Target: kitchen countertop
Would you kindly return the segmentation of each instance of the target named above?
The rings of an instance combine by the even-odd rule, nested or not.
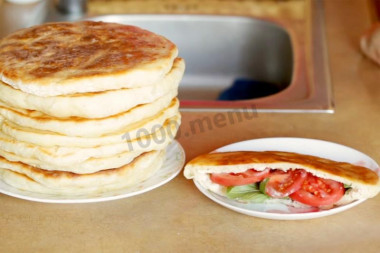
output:
[[[0,194],[0,247],[2,252],[249,252],[253,250],[272,252],[378,252],[380,248],[380,195],[342,213],[322,218],[298,221],[276,221],[256,218],[234,212],[219,205],[210,200],[197,190],[192,181],[186,180],[181,174],[167,184],[147,193],[129,198],[107,202],[87,204],[46,204],[26,201]],[[370,25],[372,21],[366,1],[346,0],[348,1],[325,1],[327,43],[329,50],[329,60],[336,107],[334,114],[296,114],[260,113],[249,119],[196,133],[190,129],[191,123],[198,118],[214,117],[215,113],[184,113],[181,128],[181,135],[178,139],[186,151],[187,159],[230,143],[254,138],[290,136],[320,139],[339,143],[360,150],[380,162],[380,83],[380,68],[363,56],[359,50],[358,38]]]

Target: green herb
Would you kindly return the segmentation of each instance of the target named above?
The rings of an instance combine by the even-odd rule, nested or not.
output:
[[[347,189],[351,188],[351,183],[350,185],[346,184],[344,184],[344,188]]]

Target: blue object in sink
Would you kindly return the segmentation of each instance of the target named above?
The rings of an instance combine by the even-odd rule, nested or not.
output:
[[[241,100],[250,99],[268,96],[276,93],[281,90],[278,85],[272,83],[268,83],[263,81],[259,81],[248,79],[236,79],[232,85],[232,86],[222,92],[219,96],[218,100]]]

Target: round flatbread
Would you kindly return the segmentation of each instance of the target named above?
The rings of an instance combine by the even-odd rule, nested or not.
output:
[[[145,118],[154,116],[177,101],[175,97],[177,94],[177,90],[171,90],[169,93],[159,98],[151,103],[139,105],[125,112],[105,118],[95,119],[83,119],[75,117],[65,118],[55,118],[37,111],[12,108],[0,102],[0,119],[2,117],[6,120],[14,123],[18,125],[33,129],[52,132],[68,136],[86,137],[90,138],[99,137],[109,133],[120,131],[128,126],[144,119]]]
[[[115,155],[109,157],[97,158],[90,158],[84,161],[75,163],[69,165],[60,163],[51,163],[43,162],[37,159],[33,158],[28,158],[17,155],[0,149],[0,156],[1,156],[9,161],[20,162],[38,168],[45,170],[52,171],[63,171],[72,172],[78,174],[83,174],[94,173],[99,171],[108,169],[113,168],[117,168],[129,163],[134,159],[143,153],[145,151],[138,151],[126,152]],[[154,151],[146,149],[145,153],[146,152]],[[164,146],[159,148],[165,148]]]
[[[0,131],[18,141],[34,144],[39,146],[48,147],[60,146],[63,147],[76,147],[89,148],[103,145],[116,144],[123,141],[123,136],[127,135],[129,139],[133,140],[151,134],[161,128],[168,119],[178,115],[179,100],[174,99],[170,106],[152,117],[148,117],[140,121],[127,126],[120,130],[112,133],[108,133],[98,137],[82,137],[68,136],[47,131],[38,130],[21,126],[5,120],[0,125]]]
[[[137,27],[119,24],[89,21],[66,23],[49,23],[20,30],[0,40],[0,79],[11,86],[24,92],[40,96],[54,96],[80,93],[95,92],[125,88],[132,88],[152,85],[163,78],[172,66],[173,60],[177,57],[178,51],[175,45],[163,37]]]
[[[15,155],[20,158],[21,163],[27,161],[22,159],[34,159],[44,163],[61,166],[68,166],[83,162],[91,158],[102,158],[114,156],[127,152],[132,152],[152,150],[159,150],[165,148],[174,138],[180,124],[180,114],[166,120],[163,126],[153,133],[137,139],[130,139],[128,133],[123,136],[120,143],[98,146],[90,148],[64,147],[55,146],[51,147],[44,147],[29,143],[18,141],[0,132],[0,155],[6,155],[1,153],[1,150]],[[33,166],[35,164],[28,164]]]
[[[118,168],[100,171],[96,173],[86,174],[77,174],[69,172],[51,171],[42,170],[19,162],[12,162],[0,157],[0,178],[6,183],[16,188],[28,191],[50,194],[76,195],[85,193],[94,194],[105,192],[111,190],[123,188],[132,185],[136,184],[152,176],[162,165],[165,159],[165,151],[152,151],[141,155],[128,164]]]
[[[138,105],[150,103],[156,100],[171,91],[177,89],[184,72],[185,67],[183,59],[178,58],[175,61],[172,69],[166,76],[149,86],[134,88],[129,88],[99,92],[86,93],[62,96],[48,97],[41,97],[23,92],[8,85],[0,82],[0,101],[11,107],[37,111],[58,118],[74,117],[89,118],[102,118],[106,117],[127,111]]]

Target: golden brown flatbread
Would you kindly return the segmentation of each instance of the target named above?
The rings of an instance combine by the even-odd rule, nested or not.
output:
[[[165,150],[160,151],[153,151],[145,153],[135,158],[132,162],[118,168],[109,169],[89,174],[78,174],[70,172],[58,171],[47,171],[19,162],[12,162],[7,160],[0,156],[0,178],[6,183],[17,188],[35,192],[64,194],[95,193],[104,192],[108,190],[117,189],[136,184],[152,176],[163,164],[165,157]]]
[[[103,118],[118,114],[130,110],[139,105],[144,104],[151,103],[170,92],[178,90],[178,86],[183,75],[185,67],[184,59],[176,58],[173,63],[173,67],[167,75],[154,84],[148,86],[133,88],[128,88],[98,92],[94,92],[75,94],[62,96],[42,97],[26,93],[10,86],[0,81],[0,101],[14,108],[30,110],[34,110],[51,116],[57,118],[77,117],[84,118]]]
[[[221,169],[235,165],[250,167],[261,170],[255,166],[265,167],[282,169],[285,165],[290,168],[303,168],[320,173],[325,173],[332,176],[336,176],[364,184],[374,185],[378,184],[379,178],[375,172],[367,168],[343,162],[339,162],[314,156],[289,152],[271,151],[258,152],[252,151],[239,151],[235,152],[220,152],[205,154],[197,157],[188,163],[187,166],[207,167],[216,166],[220,166]]]
[[[68,136],[84,137],[91,138],[98,137],[124,129],[129,125],[134,124],[146,118],[152,117],[179,101],[175,97],[177,94],[177,90],[172,90],[167,94],[152,102],[147,104],[141,104],[125,112],[105,118],[89,119],[76,117],[62,118],[56,118],[37,111],[31,110],[17,109],[0,102],[0,115],[6,120],[12,122],[17,125],[38,130],[52,132]]]
[[[123,137],[127,132],[131,140],[139,138],[153,133],[163,126],[167,120],[174,122],[174,117],[180,114],[178,111],[179,103],[178,99],[174,99],[170,106],[151,117],[147,117],[142,120],[126,126],[126,127],[115,132],[109,133],[105,133],[101,136],[92,138],[82,137],[76,137],[59,134],[52,132],[30,128],[15,124],[13,122],[6,120],[0,123],[0,132],[1,132],[17,141],[45,147],[53,147],[57,146],[64,147],[73,147],[90,148],[105,145],[116,144],[125,141]]]
[[[179,52],[172,42],[163,37],[137,27],[119,24],[89,21],[73,22],[49,23],[20,30],[0,40],[0,79],[4,82],[27,93],[39,96],[53,96],[78,93],[95,92],[125,88],[130,88],[151,85],[161,79],[171,69],[173,61]]]
[[[156,125],[152,126],[154,133],[134,139],[130,139],[130,135],[127,133],[120,137],[120,142],[115,144],[103,145],[85,148],[75,147],[65,147],[61,146],[45,147],[26,142],[18,141],[13,138],[8,136],[0,131],[0,155],[8,159],[19,161],[30,165],[48,169],[55,165],[60,168],[68,169],[72,172],[77,172],[75,164],[81,163],[93,158],[109,158],[120,155],[127,152],[144,152],[162,149],[168,146],[172,141],[176,134],[181,121],[181,117],[179,113],[177,115],[166,120],[162,126]],[[37,163],[28,163],[35,160]],[[8,153],[14,156],[7,156]],[[142,129],[146,131],[147,129]]]
[[[75,195],[85,193],[96,194],[136,184],[153,175],[162,165],[165,160],[165,149],[173,140],[181,121],[181,116],[178,110],[179,102],[177,98],[179,84],[184,72],[185,66],[184,60],[177,57],[178,53],[177,47],[173,43],[161,36],[137,27],[122,24],[88,21],[49,23],[20,30],[0,40],[0,180],[18,189],[47,194]]]

